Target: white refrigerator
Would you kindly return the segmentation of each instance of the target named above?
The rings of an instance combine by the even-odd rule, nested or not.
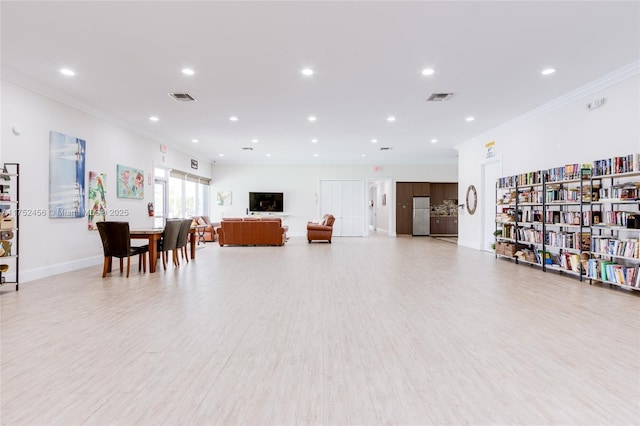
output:
[[[426,236],[430,235],[430,197],[426,196],[420,197],[413,197],[413,230],[412,235],[417,236]]]

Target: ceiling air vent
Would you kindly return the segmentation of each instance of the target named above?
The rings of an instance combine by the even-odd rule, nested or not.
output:
[[[248,151],[252,151],[255,149],[252,147],[242,147],[242,150]]]
[[[391,147],[380,147],[380,151],[388,151],[392,149]]]
[[[186,93],[169,93],[169,97],[170,96],[175,100],[181,102],[192,102],[196,101],[196,99],[190,95]]]
[[[453,93],[434,93],[426,100],[429,101],[445,101],[449,99],[453,96]]]

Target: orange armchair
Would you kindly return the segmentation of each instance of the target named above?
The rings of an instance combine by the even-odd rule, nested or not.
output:
[[[316,223],[310,222],[307,223],[307,237],[309,244],[313,240],[325,240],[331,243],[333,225],[335,221],[335,216],[326,213],[323,217],[320,223]]]

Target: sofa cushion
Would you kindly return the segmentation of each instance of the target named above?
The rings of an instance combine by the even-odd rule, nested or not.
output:
[[[198,217],[197,221],[198,225],[207,225],[207,223],[204,219],[203,217]]]

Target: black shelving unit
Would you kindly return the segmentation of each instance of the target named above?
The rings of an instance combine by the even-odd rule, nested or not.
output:
[[[17,292],[19,289],[19,256],[20,246],[19,242],[20,224],[20,167],[19,163],[4,163],[4,167],[0,173],[0,205],[2,209],[2,214],[0,228],[1,241],[7,241],[6,247],[10,247],[10,251],[6,251],[4,256],[0,257],[0,266],[4,265],[7,270],[3,272],[0,281],[0,285],[14,284]],[[11,276],[15,278],[12,280],[6,280]],[[8,209],[8,215],[6,215]]]

